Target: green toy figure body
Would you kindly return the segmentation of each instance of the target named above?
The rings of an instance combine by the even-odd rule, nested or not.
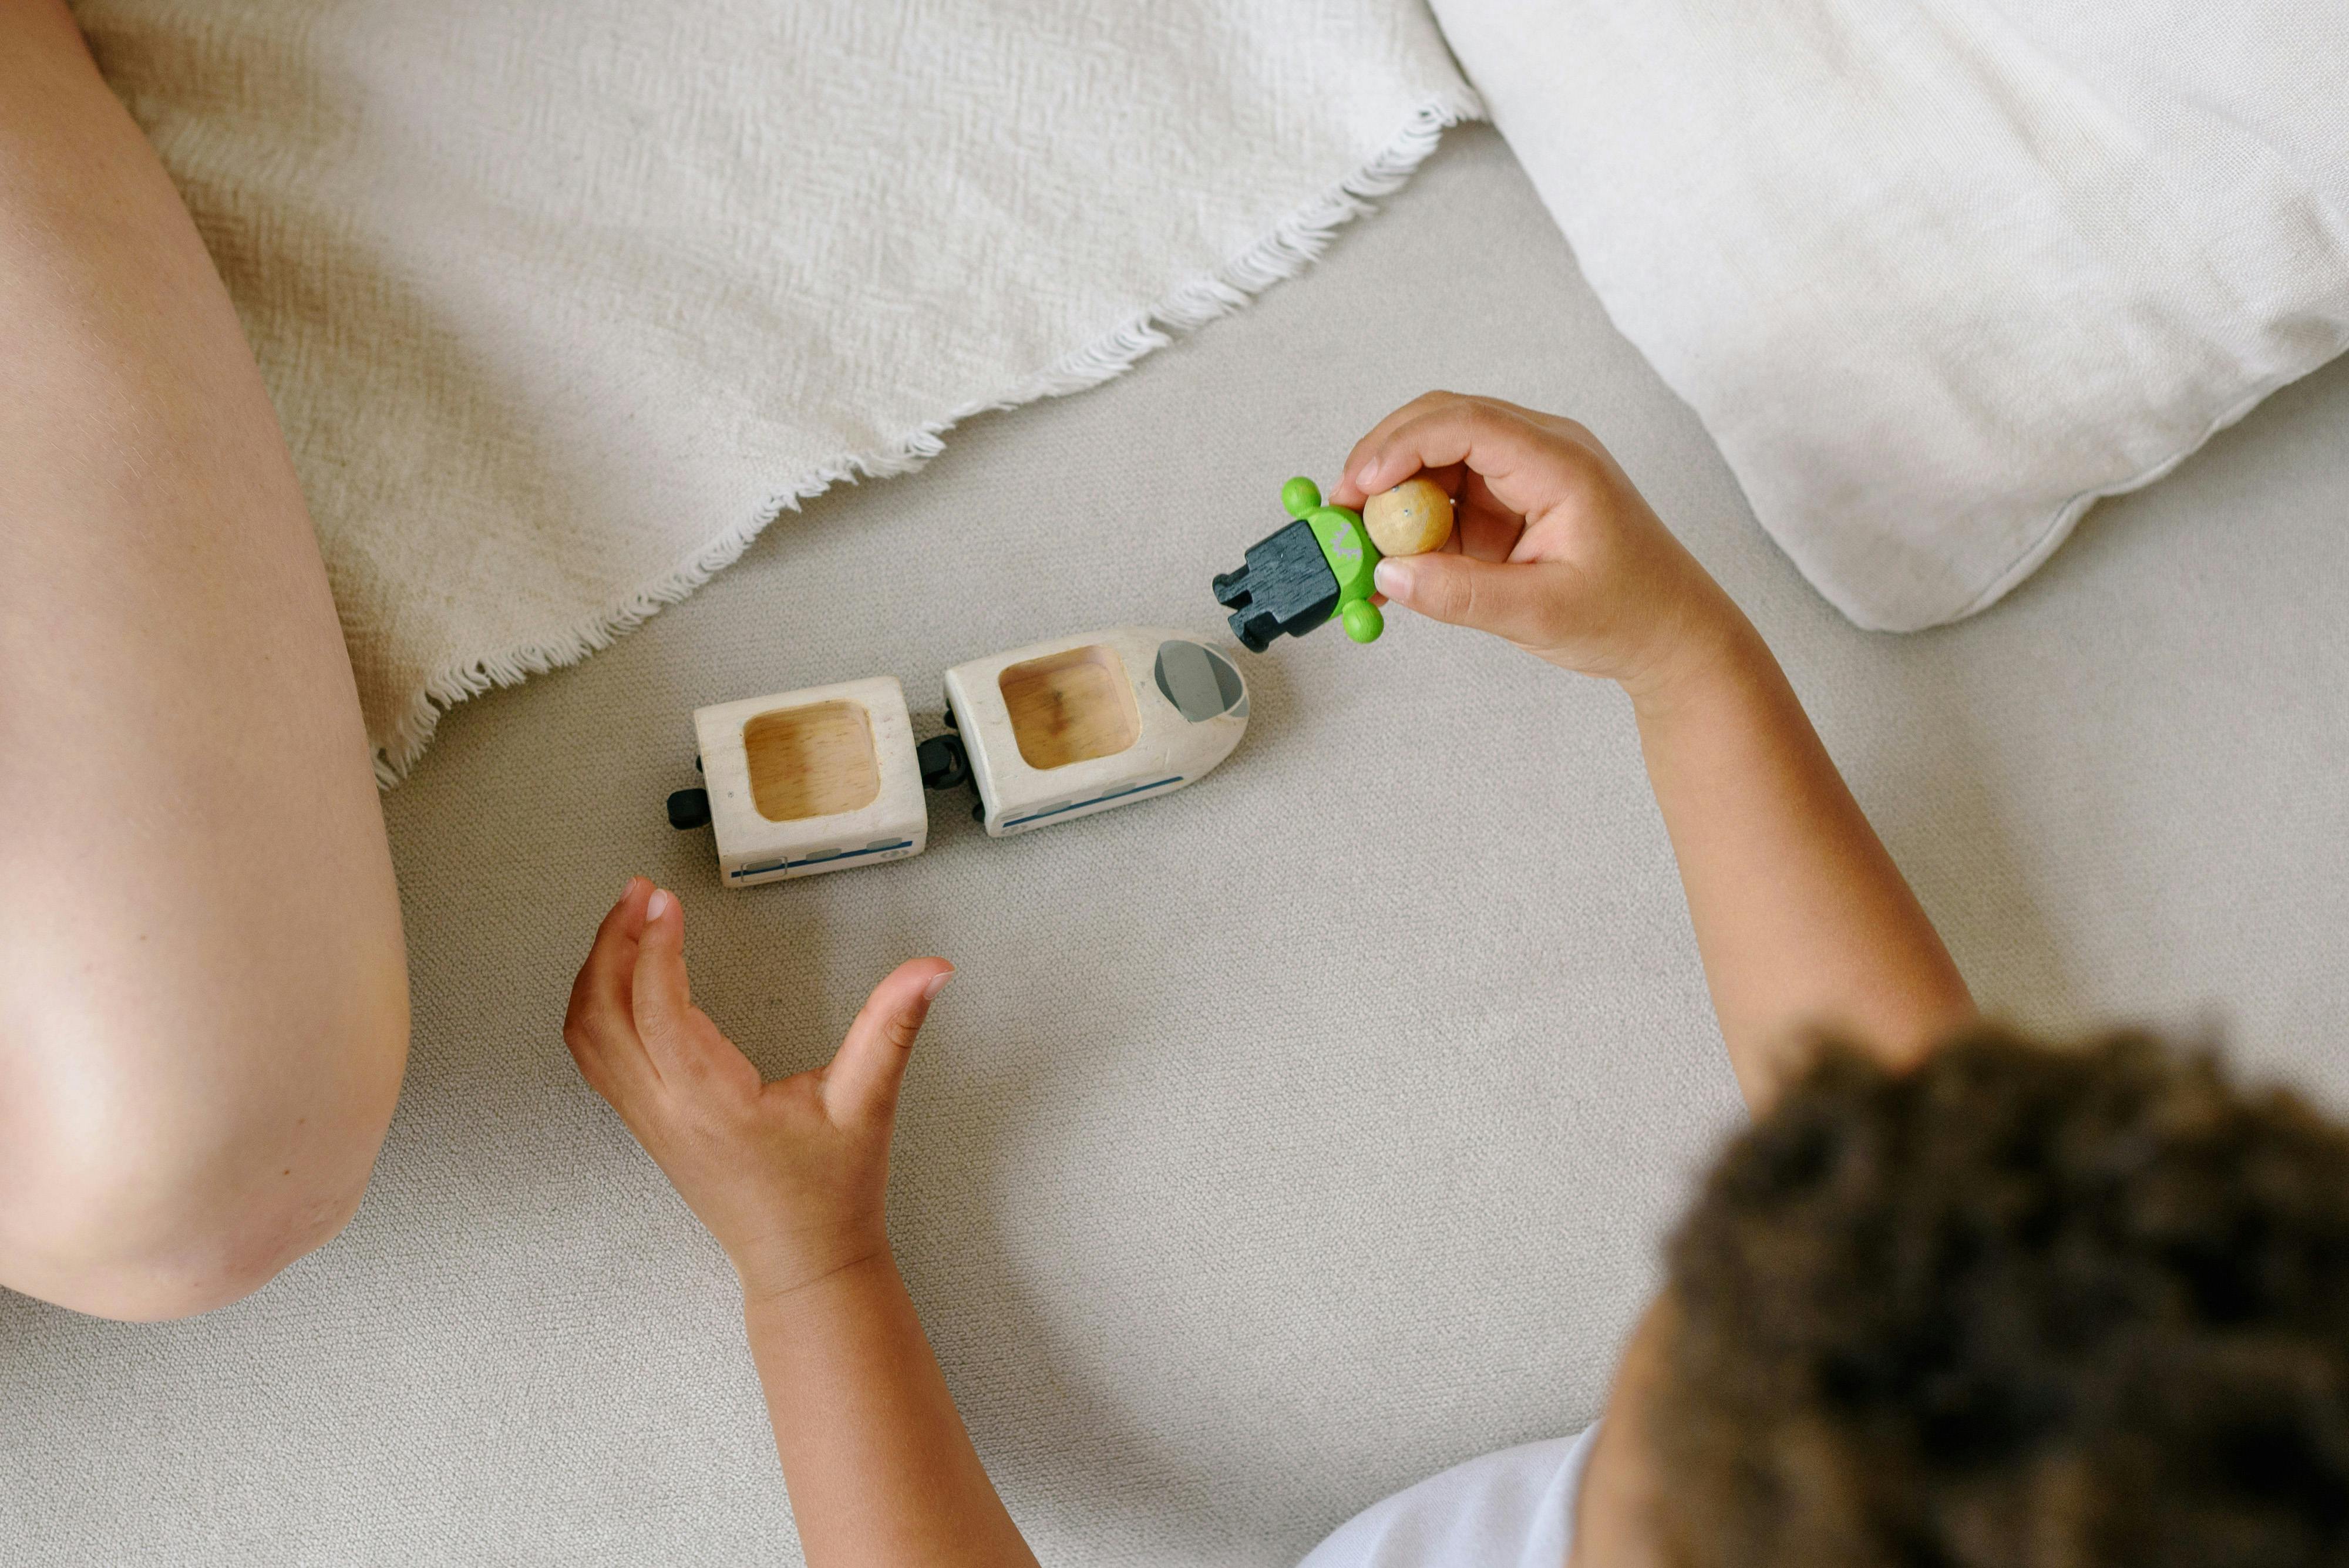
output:
[[[1336,612],[1350,639],[1362,644],[1376,640],[1384,628],[1381,611],[1372,601],[1374,568],[1381,557],[1358,513],[1349,508],[1324,505],[1318,486],[1310,479],[1299,476],[1286,482],[1280,493],[1285,510],[1309,526],[1340,587]]]
[[[1217,601],[1232,611],[1229,621],[1236,637],[1252,651],[1263,652],[1278,635],[1300,636],[1330,618],[1340,619],[1350,639],[1362,644],[1375,640],[1383,629],[1383,616],[1372,601],[1373,571],[1381,556],[1356,511],[1324,504],[1315,482],[1300,476],[1286,482],[1280,498],[1294,522],[1247,550],[1244,567],[1217,576],[1213,585]]]

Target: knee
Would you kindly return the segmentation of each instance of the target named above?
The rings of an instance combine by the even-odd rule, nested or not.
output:
[[[287,1184],[282,1192],[191,1191],[155,1203],[153,1189],[172,1180],[170,1160],[148,1160],[141,1168],[84,1180],[62,1196],[11,1264],[10,1284],[22,1292],[78,1312],[131,1322],[189,1317],[234,1303],[259,1290],[290,1263],[334,1237],[355,1213],[366,1186],[366,1173]],[[193,1186],[206,1186],[216,1173],[206,1170]]]
[[[389,1015],[351,1021],[333,1037],[287,1042],[202,1071],[163,1072],[159,1079],[98,1075],[6,1112],[12,1153],[0,1153],[0,1283],[73,1310],[117,1319],[152,1320],[189,1316],[240,1301],[341,1231],[359,1205],[391,1114],[407,1044],[405,994]]]

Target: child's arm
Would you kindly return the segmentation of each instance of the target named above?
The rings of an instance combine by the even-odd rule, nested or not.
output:
[[[1460,520],[1450,552],[1381,562],[1376,585],[1392,600],[1436,618],[1488,630],[1563,668],[1618,680],[1632,700],[1650,776],[1675,850],[1709,985],[1733,1069],[1750,1106],[1758,1110],[1772,1099],[1810,1031],[1826,1027],[1904,1062],[1974,1015],[1966,988],[1930,922],[1837,773],[1778,666],[1752,624],[1656,517],[1604,449],[1578,424],[1493,400],[1435,392],[1394,412],[1357,445],[1333,504],[1352,506],[1423,469],[1455,497]]]
[[[909,1053],[930,1001],[954,971],[940,958],[909,960],[877,985],[829,1066],[771,1084],[689,1000],[678,899],[637,878],[605,919],[574,985],[564,1034],[585,1079],[609,1102],[731,1258],[743,1287],[746,1323],[806,1557],[817,1568],[907,1563],[1034,1568],[1034,1561],[977,1458],[893,1262],[884,1222],[887,1159],[895,1102]]]

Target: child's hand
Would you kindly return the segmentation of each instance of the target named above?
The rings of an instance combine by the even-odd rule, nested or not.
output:
[[[904,962],[874,989],[829,1065],[771,1084],[689,1000],[678,899],[636,877],[603,922],[573,990],[563,1034],[584,1077],[614,1108],[731,1258],[751,1299],[776,1297],[886,1251],[885,1190],[895,1106],[909,1053],[930,1002],[955,971],[942,958],[919,958]]]
[[[1331,503],[1359,509],[1365,499],[1422,472],[1454,497],[1458,525],[1444,552],[1381,560],[1375,585],[1390,600],[1441,620],[1483,628],[1561,667],[1619,681],[1636,697],[1662,684],[1681,664],[1720,645],[1724,634],[1744,625],[1733,604],[1663,525],[1596,438],[1575,421],[1490,399],[1433,391],[1393,411],[1355,446]]]

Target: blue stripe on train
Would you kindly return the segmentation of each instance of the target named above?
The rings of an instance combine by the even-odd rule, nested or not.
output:
[[[906,838],[895,843],[874,846],[834,855],[813,857],[796,861],[785,860],[757,867],[743,867],[729,873],[731,877],[741,878],[803,866],[845,860],[910,847],[912,841]]]
[[[1179,774],[1173,777],[1115,791],[1087,800],[1051,808],[1004,823],[1003,826],[1008,827],[1039,820],[1184,781]]]

